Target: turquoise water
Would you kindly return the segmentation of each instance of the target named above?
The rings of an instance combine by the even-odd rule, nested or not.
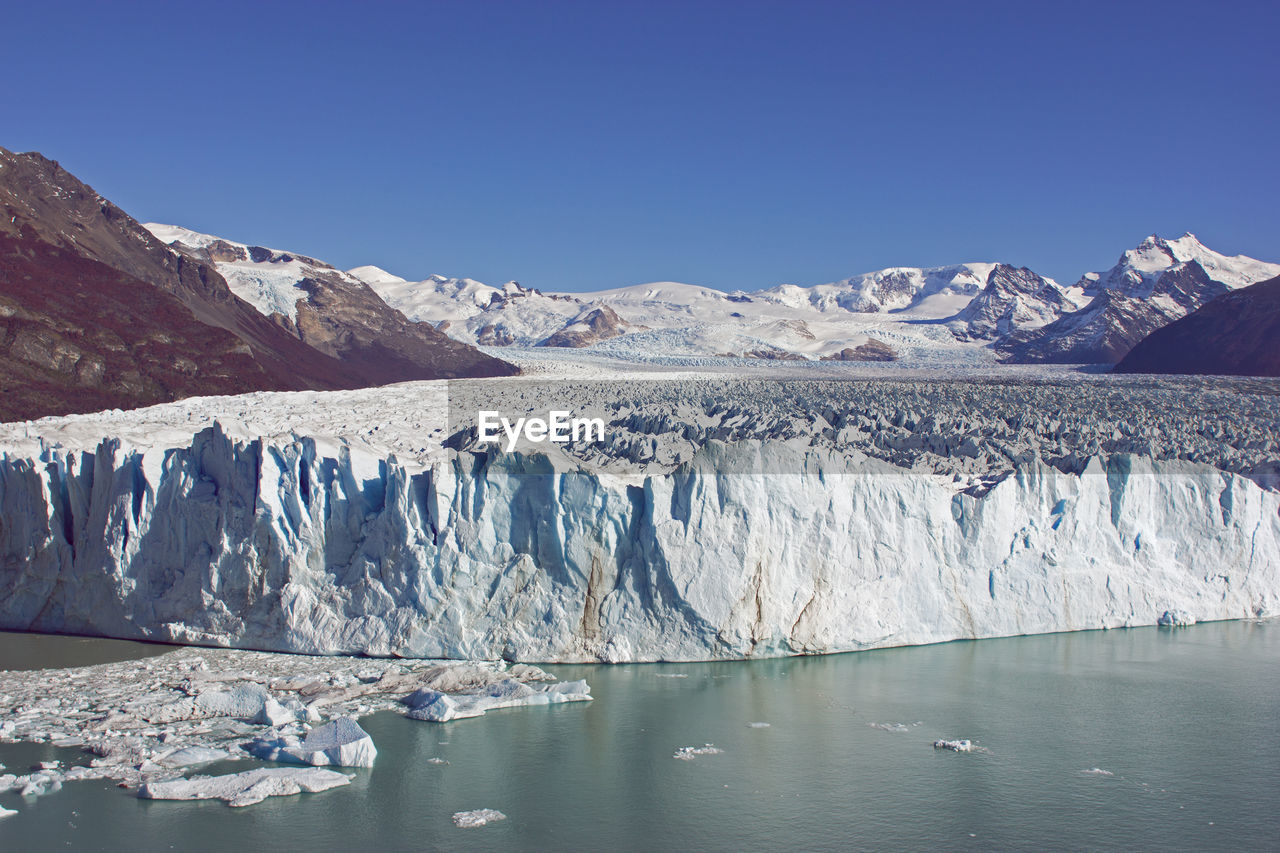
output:
[[[549,667],[559,678],[587,678],[597,699],[591,703],[493,712],[482,718],[433,725],[382,713],[362,721],[380,749],[376,768],[359,771],[351,787],[232,809],[220,803],[146,802],[103,782],[70,783],[61,792],[29,803],[6,793],[0,803],[21,813],[0,823],[0,849],[208,850],[243,849],[515,850],[786,849],[1276,849],[1280,826],[1280,623],[1217,623],[1176,630],[1141,629],[990,640],[832,656],[737,663]],[[0,744],[0,760],[12,769],[52,757],[84,759],[73,750]],[[475,829],[458,829],[450,820],[454,811],[498,808],[508,820]],[[959,754],[932,749],[934,738],[973,738],[989,752]],[[64,638],[28,636],[64,664],[76,661]],[[724,751],[685,762],[671,757],[676,748],[709,743]],[[0,637],[0,667],[8,664],[12,635]],[[877,730],[870,723],[904,723],[906,733]],[[253,766],[240,761],[213,770],[241,770]]]

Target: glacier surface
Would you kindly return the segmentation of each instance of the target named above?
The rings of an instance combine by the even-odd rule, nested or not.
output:
[[[0,463],[0,627],[307,653],[539,661],[699,660],[832,652],[983,637],[1154,624],[1168,611],[1196,621],[1273,615],[1280,606],[1280,496],[1242,462],[1233,472],[1203,461],[1098,450],[1051,465],[1036,452],[1005,454],[1001,477],[968,494],[937,473],[904,469],[893,453],[925,453],[905,419],[906,448],[875,448],[894,423],[885,418],[860,447],[840,447],[777,432],[726,441],[700,437],[666,464],[612,470],[565,455],[521,449],[511,453],[439,444],[403,464],[395,453],[289,430],[254,439],[215,422],[146,448],[114,437],[89,444],[10,441]],[[953,434],[933,453],[971,461],[979,445]],[[627,411],[618,415],[637,428],[650,420]],[[813,436],[831,435],[829,409]],[[937,429],[932,415],[918,429]]]

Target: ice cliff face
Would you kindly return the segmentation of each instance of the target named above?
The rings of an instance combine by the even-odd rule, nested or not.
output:
[[[1280,610],[1280,494],[1206,464],[1124,454],[1092,458],[1078,475],[1030,460],[979,498],[879,460],[775,441],[710,442],[676,469],[627,479],[538,454],[453,451],[418,469],[304,439],[248,441],[212,428],[197,433],[188,445],[138,451],[106,439],[91,452],[58,450],[0,458],[0,626],[300,652],[564,661],[728,658],[826,652],[967,638],[1151,624],[1170,609],[1204,620],[1270,615]]]

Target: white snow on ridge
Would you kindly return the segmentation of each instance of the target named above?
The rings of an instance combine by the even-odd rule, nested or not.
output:
[[[144,227],[159,239],[171,245],[178,242],[196,249],[212,250],[217,248],[240,256],[235,258],[225,254],[214,259],[214,265],[236,295],[244,299],[265,315],[280,313],[294,321],[297,316],[297,303],[307,297],[307,292],[299,286],[303,279],[320,274],[345,278],[355,285],[363,285],[361,280],[314,259],[300,254],[236,242],[175,226],[144,222]],[[389,281],[395,277],[375,267],[361,269],[377,270],[383,280]]]
[[[635,330],[595,344],[588,348],[620,357],[644,358],[656,355],[748,355],[785,354],[816,359],[865,344],[871,338],[910,349],[947,354],[947,359],[967,364],[976,358],[963,354],[982,346],[958,342],[943,329],[918,323],[946,319],[959,312],[981,288],[994,264],[967,264],[929,269],[896,268],[810,288],[787,285],[751,293],[732,293],[676,282],[656,282],[586,293],[541,293],[509,283],[501,290],[470,280],[432,276],[419,282],[387,282],[374,275],[361,274],[380,296],[414,320],[430,322],[456,338],[470,344],[533,347],[597,307],[607,306]]]
[[[1280,275],[1280,264],[1264,262],[1243,255],[1227,256],[1206,247],[1189,231],[1176,239],[1168,241],[1153,234],[1144,239],[1138,247],[1125,251],[1116,265],[1107,271],[1086,273],[1076,285],[1088,289],[1116,289],[1127,295],[1147,297],[1160,274],[1180,263],[1195,260],[1211,278],[1235,290]]]
[[[367,283],[397,284],[406,282],[406,280],[379,267],[371,265],[366,265],[347,270],[348,274]]]
[[[989,335],[952,334],[948,327],[983,290],[996,263],[970,263],[928,268],[892,267],[810,287],[784,284],[757,292],[729,292],[666,280],[578,294],[531,290],[510,281],[498,288],[473,279],[432,275],[414,282],[368,264],[343,272],[308,257],[228,241],[175,226],[150,223],[145,226],[161,239],[208,250],[234,291],[265,314],[280,313],[292,318],[306,293],[297,286],[302,279],[321,272],[372,288],[382,299],[414,321],[429,323],[457,340],[476,346],[529,348],[566,343],[605,355],[640,362],[659,357],[731,356],[758,359],[832,359],[875,340],[890,347],[902,362],[920,365],[979,365],[995,361]],[[1280,274],[1280,266],[1241,256],[1229,257],[1208,249],[1189,233],[1173,241],[1150,236],[1105,273],[1088,273],[1071,288],[1043,279],[1069,312],[1085,308],[1099,289],[1117,289],[1128,295],[1148,299],[1159,275],[1177,264],[1195,259],[1215,279],[1234,289]],[[608,328],[587,332],[584,324],[606,308],[615,315]],[[1059,314],[1059,309],[1014,322],[1018,329],[1032,329]]]
[[[143,223],[143,227],[164,243],[171,244],[179,242],[194,248],[204,248],[222,238],[198,232],[179,226],[157,223]]]
[[[410,281],[373,272],[377,267],[358,267],[347,272],[369,285],[392,307],[401,310],[412,320],[428,322],[438,326],[446,321],[454,323],[476,315],[486,307],[494,297],[502,294],[503,290],[468,278],[457,279],[434,275],[420,281]]]

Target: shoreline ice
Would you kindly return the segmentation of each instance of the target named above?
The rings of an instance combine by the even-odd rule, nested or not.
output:
[[[424,689],[462,703],[493,686],[522,685],[536,696],[563,686],[538,667],[519,664],[304,656],[222,649],[180,648],[161,655],[130,661],[64,669],[0,671],[0,741],[75,745],[81,749],[86,765],[65,766],[50,761],[28,774],[0,774],[0,793],[14,789],[35,796],[51,793],[67,781],[110,779],[130,788],[178,780],[198,767],[214,762],[267,760],[363,767],[373,766],[377,748],[355,719],[391,710],[409,718],[403,699]],[[262,712],[270,703],[281,709],[298,708],[291,720],[274,726]],[[563,701],[590,700],[586,682],[575,682]],[[547,703],[511,701],[505,707]]]

